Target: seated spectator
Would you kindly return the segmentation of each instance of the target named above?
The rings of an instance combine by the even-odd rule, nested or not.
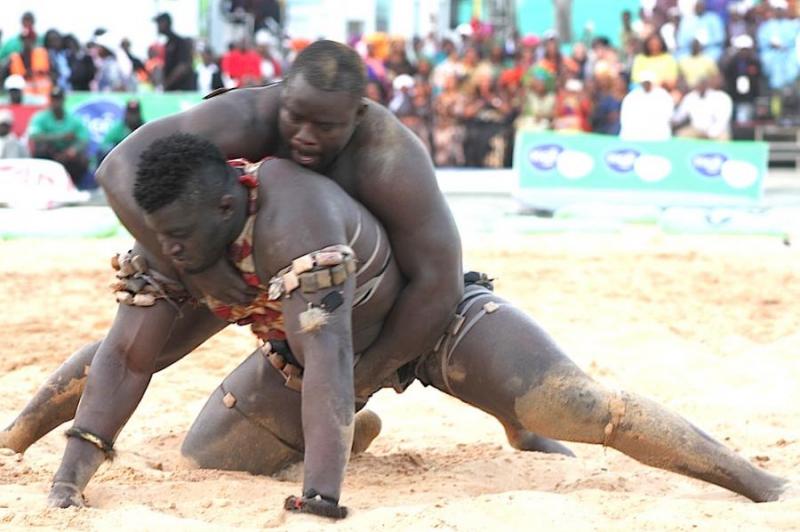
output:
[[[145,69],[148,75],[149,83],[154,87],[160,87],[163,85],[164,75],[164,49],[159,45],[155,44],[148,47],[147,54],[147,59],[145,62]]]
[[[674,57],[667,51],[662,37],[657,34],[651,34],[644,42],[644,48],[643,52],[635,56],[631,74],[631,83],[643,83],[642,74],[647,72],[651,82],[668,90],[675,89],[678,77],[678,66]]]
[[[621,78],[606,76],[599,76],[597,79],[597,91],[594,108],[592,112],[591,120],[592,132],[609,135],[619,135],[620,131],[620,116],[622,101],[625,96],[627,87],[625,81]]]
[[[622,102],[620,113],[620,138],[632,141],[659,141],[668,140],[672,137],[671,122],[674,106],[673,99],[667,91],[656,84],[656,77],[654,73],[647,71],[639,73],[640,85],[625,96]]]
[[[23,77],[26,82],[25,92],[34,95],[48,95],[52,87],[51,68],[47,49],[38,44],[37,36],[32,29],[24,29],[22,35],[22,50],[18,52],[13,52],[10,56],[8,69],[10,75],[18,75]]]
[[[666,19],[659,32],[665,43],[667,50],[671,53],[675,53],[677,48],[677,31],[680,24],[680,9],[676,6],[668,8]]]
[[[753,39],[748,35],[741,35],[733,39],[733,45],[736,51],[723,67],[726,92],[731,96],[734,107],[734,119],[737,124],[744,124],[752,122],[755,117],[755,103],[760,93],[761,78],[762,74],[761,64],[753,48]]]
[[[140,127],[144,123],[141,112],[140,104],[138,100],[132,99],[126,103],[125,111],[122,119],[115,122],[107,132],[101,144],[98,160],[98,163],[115,147],[134,131]]]
[[[61,163],[70,175],[73,181],[77,185],[81,182],[88,168],[88,159],[86,150],[89,137],[88,129],[79,117],[66,111],[64,105],[64,92],[56,86],[50,96],[50,107],[34,115],[28,129],[28,136],[32,145],[33,157],[54,160]]]
[[[24,158],[28,157],[28,151],[26,146],[12,130],[14,119],[13,113],[7,109],[0,109],[0,159],[19,158]]]
[[[515,123],[516,130],[532,130],[539,131],[551,128],[555,107],[555,92],[548,92],[544,80],[534,75],[529,77],[527,82],[528,90],[525,96],[522,111]]]
[[[695,39],[703,44],[705,53],[715,61],[719,61],[726,38],[725,28],[722,19],[717,13],[707,10],[705,0],[697,0],[692,14],[683,17],[677,30],[677,52],[679,57],[690,55],[692,43]]]
[[[701,79],[707,79],[717,76],[719,72],[715,60],[705,53],[702,44],[696,38],[691,45],[691,54],[683,57],[679,61],[679,70],[688,90],[693,90]]]
[[[557,93],[554,112],[553,125],[553,129],[559,131],[586,132],[591,131],[590,122],[591,104],[584,91],[584,84],[578,79],[573,78],[567,80]]]
[[[683,137],[724,141],[730,139],[730,128],[732,112],[732,101],[730,96],[724,92],[712,88],[710,79],[703,79],[698,83],[697,88],[686,95],[678,106],[673,121],[677,127],[676,136]]]
[[[444,84],[441,92],[435,98],[433,102],[433,124],[434,160],[437,166],[463,166],[465,162],[464,148],[465,130],[463,120],[466,98],[460,90],[458,79],[454,74],[444,78]]]

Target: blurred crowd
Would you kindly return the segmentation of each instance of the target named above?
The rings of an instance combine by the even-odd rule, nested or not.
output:
[[[621,35],[597,34],[591,23],[573,43],[562,43],[554,32],[532,35],[504,32],[476,19],[443,36],[395,37],[380,33],[353,37],[348,43],[363,55],[370,78],[366,96],[387,107],[415,132],[438,166],[503,167],[511,164],[515,133],[521,130],[582,131],[621,136],[633,140],[664,140],[674,135],[721,140],[730,139],[733,131],[767,120],[793,121],[800,115],[797,93],[800,24],[795,0],[642,0],[638,13],[621,12]],[[264,85],[279,80],[295,56],[310,40],[276,35],[263,26],[218,54],[200,40],[175,34],[169,14],[163,13],[153,20],[162,39],[148,47],[147,58],[133,55],[129,41],[98,30],[87,44],[52,28],[40,34],[32,13],[22,15],[20,33],[0,42],[0,75],[11,104],[45,106],[23,131],[11,124],[19,114],[0,111],[0,156],[29,149],[37,156],[56,158],[79,173],[85,163],[77,154],[86,135],[63,108],[63,96],[70,91],[196,91],[207,93],[220,88]],[[125,116],[103,147],[103,153],[143,122],[137,100],[130,100]]]

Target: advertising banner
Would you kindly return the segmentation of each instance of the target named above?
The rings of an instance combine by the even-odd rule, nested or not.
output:
[[[147,122],[188,109],[202,100],[202,94],[195,92],[171,92],[167,93],[147,92],[134,94],[124,93],[71,92],[67,94],[67,98],[65,104],[67,109],[81,117],[90,131],[90,154],[94,154],[108,131],[115,122],[122,119],[126,102],[132,99],[137,99],[140,103],[143,119]]]
[[[514,157],[514,168],[518,177],[518,187],[515,196],[526,205],[537,208],[557,208],[576,203],[614,203],[665,206],[754,206],[761,200],[768,159],[767,143],[742,141],[724,142],[684,139],[677,139],[661,142],[628,142],[612,136],[592,134],[564,134],[522,131],[517,135]]]

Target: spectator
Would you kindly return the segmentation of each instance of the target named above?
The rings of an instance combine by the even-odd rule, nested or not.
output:
[[[704,52],[715,61],[719,60],[726,37],[724,24],[721,18],[717,13],[706,10],[706,0],[697,0],[694,9],[694,13],[686,16],[682,19],[677,34],[678,57],[683,57],[691,52],[692,41],[697,40],[704,46]]]
[[[510,127],[513,121],[513,110],[509,102],[499,96],[496,82],[490,78],[486,77],[479,80],[477,85],[468,95],[464,110],[464,116],[466,120],[466,136],[464,144],[464,153],[467,166],[494,168],[499,168],[503,166],[506,160],[506,152],[510,143]]]
[[[49,57],[47,50],[38,44],[39,40],[31,28],[25,28],[22,34],[22,51],[11,53],[9,63],[9,74],[22,76],[26,82],[25,92],[35,95],[46,96],[50,92],[52,85],[51,71]]]
[[[572,78],[583,81],[586,77],[586,68],[588,61],[588,55],[586,47],[582,42],[576,42],[572,48],[572,53],[564,61],[564,67],[566,75]]]
[[[221,70],[210,46],[205,46],[200,53],[201,61],[197,68],[197,77],[198,91],[204,94],[209,94],[215,90],[223,88],[226,86],[224,82]]]
[[[667,51],[662,37],[655,32],[645,40],[643,53],[636,55],[631,72],[631,82],[636,83],[643,83],[642,74],[647,72],[652,82],[668,90],[674,89],[676,85],[678,76],[678,66],[674,57]]]
[[[153,19],[156,23],[159,33],[167,37],[164,60],[162,86],[164,91],[191,91],[196,90],[196,77],[193,68],[193,43],[191,39],[179,36],[173,31],[171,14],[161,13]]]
[[[375,80],[369,80],[366,86],[365,93],[367,98],[376,102],[382,105],[386,105],[387,101],[385,89],[382,84]]]
[[[162,87],[164,78],[164,67],[163,48],[156,44],[149,46],[147,51],[148,57],[145,63],[145,69],[147,72],[150,83],[153,87]]]
[[[774,8],[766,7],[765,12],[765,19],[759,27],[757,34],[757,41],[763,67],[768,79],[769,87],[774,90],[781,90],[791,85],[797,79],[799,68],[796,50],[796,41],[799,32],[798,21],[787,17],[786,1],[772,1]]]
[[[544,51],[543,56],[535,65],[533,69],[533,74],[544,81],[548,91],[555,91],[557,86],[558,79],[562,72],[563,66],[563,62],[558,39],[554,34],[547,34],[544,43]]]
[[[9,102],[13,104],[22,104],[25,98],[24,89],[25,91],[26,83],[24,77],[17,74],[12,74],[7,77],[4,83],[4,88],[7,92],[9,97]]]
[[[572,78],[567,80],[557,93],[554,113],[553,128],[560,131],[585,132],[591,131],[590,122],[591,104],[585,95],[583,82],[576,78]]]
[[[597,37],[592,42],[589,60],[586,66],[586,75],[588,79],[602,76],[616,78],[620,76],[622,72],[622,67],[617,52],[611,45],[610,41],[605,37]]]
[[[416,134],[425,147],[427,152],[431,154],[431,136],[430,131],[431,111],[430,104],[422,94],[416,94],[414,78],[407,74],[402,74],[394,78],[393,85],[395,95],[390,102],[388,107],[399,119],[403,124]]]
[[[444,78],[441,94],[435,97],[433,104],[433,121],[434,159],[437,166],[463,166],[465,162],[464,148],[465,130],[463,119],[466,98],[460,90],[458,79],[456,75],[452,74]]]
[[[132,99],[126,103],[125,111],[122,119],[114,123],[105,135],[101,144],[99,162],[115,147],[134,131],[140,127],[144,123],[141,112],[140,104],[138,100]]]
[[[64,48],[62,36],[58,31],[51,29],[44,34],[44,46],[47,51],[54,83],[66,91],[69,87],[70,69],[67,54]]]
[[[609,76],[601,76],[597,78],[597,84],[598,92],[595,99],[596,103],[592,112],[591,123],[593,132],[608,135],[619,135],[620,131],[620,115],[622,102],[627,90],[625,81],[621,78]]]
[[[9,104],[2,106],[13,114],[12,131],[18,138],[24,141],[26,140],[26,135],[27,127],[33,115],[37,112],[42,109],[42,105],[33,102],[31,97],[22,93],[25,86],[25,81],[20,75],[12,75],[7,77],[4,83],[4,87],[9,96]]]
[[[96,37],[94,44],[97,48],[99,68],[96,75],[96,89],[101,92],[131,92],[136,90],[131,61],[109,33],[104,33]]]
[[[14,119],[14,114],[8,109],[0,109],[0,159],[17,158],[24,158],[28,157],[28,151],[25,145],[12,130]]]
[[[633,57],[628,57],[625,55],[627,47],[625,46],[630,42],[636,42],[638,39],[637,35],[632,26],[632,15],[630,10],[624,10],[622,13],[622,28],[620,34],[620,41],[622,55],[620,57],[620,61],[623,63],[633,59]]]
[[[755,117],[755,102],[759,95],[762,75],[761,64],[753,49],[753,39],[748,35],[741,35],[733,39],[733,44],[736,51],[724,66],[725,85],[727,93],[731,96],[734,107],[734,119],[737,124],[751,123]]]
[[[662,141],[671,139],[671,122],[674,106],[672,98],[666,90],[656,84],[657,77],[654,72],[644,71],[638,75],[641,86],[636,88],[626,95],[622,101],[620,115],[620,137],[625,140],[636,141]]]
[[[63,42],[70,71],[69,82],[70,89],[76,91],[89,91],[91,87],[90,85],[94,78],[96,73],[96,67],[92,58],[72,34],[63,37]]]
[[[393,80],[400,75],[410,75],[414,73],[414,68],[408,58],[405,51],[405,43],[401,40],[396,40],[391,43],[388,56],[384,62],[388,77]]]
[[[717,76],[719,73],[717,63],[709,56],[704,52],[704,48],[696,38],[692,42],[690,55],[682,57],[679,61],[679,70],[688,90],[694,89],[698,84],[701,79],[708,79]]]
[[[722,91],[711,88],[710,80],[706,78],[699,81],[696,89],[690,92],[684,97],[675,113],[673,121],[679,128],[676,132],[676,136],[683,137],[716,140],[722,141],[730,139],[730,127],[732,112],[732,101],[730,96]],[[680,126],[687,122],[688,124]]]
[[[538,131],[550,129],[554,115],[555,103],[555,96],[554,92],[548,91],[544,80],[534,75],[529,77],[527,82],[529,90],[525,96],[522,111],[515,124],[516,130],[531,130]]]
[[[132,53],[130,40],[127,38],[123,38],[119,44],[119,50],[124,53],[131,65],[132,72],[136,79],[143,82],[147,82],[147,71],[144,63],[136,56]]]
[[[505,68],[504,61],[504,52],[503,47],[499,44],[495,43],[491,47],[488,57],[483,60],[478,64],[475,75],[480,77],[487,76],[491,77],[493,79],[498,79]]]
[[[255,51],[258,53],[260,61],[260,73],[263,83],[272,83],[282,78],[282,67],[279,60],[272,54],[271,50],[269,37],[266,31],[262,30],[257,36],[256,46]]]
[[[666,45],[666,49],[671,53],[675,53],[677,48],[677,33],[680,22],[680,10],[676,5],[668,9],[667,14],[667,18],[664,24],[660,28],[659,32]]]
[[[50,96],[50,107],[33,115],[27,134],[32,145],[34,157],[54,160],[60,162],[66,169],[76,186],[81,182],[88,168],[88,159],[86,150],[89,136],[88,130],[80,118],[66,111],[64,105],[64,93],[59,87],[55,87]]]
[[[463,66],[459,60],[457,52],[454,45],[449,41],[444,41],[443,50],[447,50],[449,55],[436,65],[432,74],[432,83],[435,91],[442,90],[448,78],[454,76],[460,80],[463,78],[464,74]]]
[[[0,63],[4,62],[14,53],[21,53],[23,50],[24,35],[36,34],[34,26],[35,22],[34,15],[30,12],[25,12],[21,18],[21,24],[22,28],[19,34],[5,41],[0,49]],[[39,45],[43,44],[42,40],[38,38],[37,43]]]

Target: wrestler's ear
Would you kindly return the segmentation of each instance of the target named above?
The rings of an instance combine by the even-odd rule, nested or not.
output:
[[[225,194],[220,197],[218,205],[218,209],[223,219],[226,220],[233,216],[234,210],[235,200],[233,194]]]
[[[356,123],[358,123],[362,120],[366,113],[368,106],[366,98],[362,98],[357,109],[356,114]]]

